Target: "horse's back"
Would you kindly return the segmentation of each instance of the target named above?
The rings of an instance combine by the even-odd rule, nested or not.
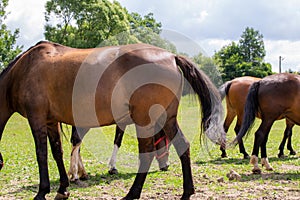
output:
[[[133,108],[142,110],[150,107],[154,104],[160,104],[166,109],[178,93],[181,93],[181,75],[175,63],[174,55],[164,50],[150,45],[139,44],[98,48],[92,49],[76,49],[49,42],[43,42],[38,44],[23,55],[20,60],[16,65],[14,71],[14,88],[19,97],[14,103],[21,113],[26,116],[25,104],[35,105],[38,107],[43,107],[49,112],[48,115],[59,121],[71,124],[79,123],[80,126],[93,126],[106,125],[114,123],[116,118],[122,120],[125,118],[129,118],[133,111],[128,108]],[[74,119],[75,114],[77,116],[82,115],[79,120]],[[94,113],[89,116],[85,113]],[[145,89],[140,93],[141,88]]]
[[[277,74],[266,77],[260,81],[259,89],[258,93],[259,97],[259,108],[264,115],[277,116],[276,120],[277,119],[288,118],[295,122],[299,124],[300,122],[300,103],[299,105],[300,97],[300,76],[293,74],[284,73],[280,74]]]

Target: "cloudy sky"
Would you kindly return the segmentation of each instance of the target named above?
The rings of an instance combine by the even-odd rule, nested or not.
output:
[[[156,20],[162,23],[164,29],[167,33],[174,32],[187,38],[195,43],[206,55],[211,56],[223,46],[233,41],[238,41],[242,33],[246,27],[252,27],[260,32],[264,37],[265,46],[267,55],[265,61],[271,63],[273,67],[273,71],[278,72],[278,66],[279,56],[283,57],[282,65],[283,71],[289,69],[300,70],[300,1],[296,0],[276,0],[272,1],[266,0],[169,0],[119,0],[122,6],[126,7],[131,12],[137,12],[142,15],[152,12]],[[33,45],[40,40],[44,39],[43,33],[44,23],[44,5],[47,0],[9,0],[9,5],[8,9],[10,13],[7,20],[7,24],[11,29],[20,28],[20,37],[17,43],[24,45],[24,50]]]

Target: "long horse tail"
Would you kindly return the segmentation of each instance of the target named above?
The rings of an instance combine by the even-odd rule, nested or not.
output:
[[[221,103],[221,99],[219,93],[217,89],[210,80],[205,74],[205,73],[198,69],[195,64],[185,58],[181,56],[175,56],[176,63],[180,68],[185,78],[189,83],[194,91],[197,95],[202,108],[201,112],[202,112],[201,130],[204,130],[205,135],[209,138],[212,142],[224,145],[226,140],[225,137],[225,133],[223,127],[223,108]],[[199,138],[202,138],[202,131]]]
[[[224,99],[227,94],[228,96],[228,92],[232,84],[232,81],[228,81],[226,82],[218,88],[221,98],[222,101]]]
[[[247,134],[249,133],[253,126],[254,121],[259,109],[258,94],[259,87],[260,85],[260,81],[253,83],[249,89],[248,95],[247,96],[245,105],[244,110],[244,115],[243,120],[240,131],[234,141],[235,145],[237,142],[241,142],[243,137]]]

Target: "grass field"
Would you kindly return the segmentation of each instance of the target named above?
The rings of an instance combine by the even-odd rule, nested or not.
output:
[[[299,154],[282,159],[277,158],[279,144],[282,138],[285,125],[283,120],[276,122],[271,131],[267,147],[270,163],[275,169],[271,172],[263,170],[261,175],[253,175],[251,171],[252,167],[247,160],[241,160],[242,156],[237,148],[227,150],[229,157],[225,159],[220,159],[219,147],[211,144],[206,147],[200,147],[199,134],[199,107],[194,99],[185,97],[181,103],[178,119],[181,127],[191,144],[191,150],[192,168],[196,192],[191,199],[300,199],[300,163]],[[130,126],[126,130],[122,146],[119,152],[117,166],[120,174],[112,176],[108,174],[108,162],[113,148],[114,126],[91,129],[84,139],[81,152],[86,169],[91,178],[80,186],[72,184],[69,188],[71,194],[70,199],[119,199],[125,196],[133,182],[138,163],[137,144],[134,127]],[[5,164],[0,174],[0,199],[32,199],[37,194],[39,179],[38,169],[35,154],[35,149],[33,139],[26,119],[15,113],[6,126],[0,145],[0,150],[4,158]],[[141,199],[179,199],[182,192],[182,176],[180,162],[173,148],[171,146],[169,171],[165,172],[158,171],[157,162],[153,161],[151,170],[146,180]],[[50,152],[48,161],[51,185],[51,193],[47,195],[47,199],[53,199],[59,184],[58,172],[54,161]],[[66,138],[62,137],[63,142],[65,166],[69,169],[69,158],[71,147],[69,140],[70,134],[65,126]],[[294,127],[293,146],[296,151],[300,151],[299,127]],[[240,181],[231,181],[225,176],[232,168],[243,177]],[[245,143],[247,151],[251,154],[253,142],[253,133],[259,123],[258,119],[255,126]],[[232,141],[234,137],[233,124],[229,131],[228,140]]]

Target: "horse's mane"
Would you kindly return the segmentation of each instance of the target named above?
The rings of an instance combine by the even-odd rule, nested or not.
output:
[[[33,48],[41,44],[46,43],[52,44],[51,42],[47,41],[40,41],[37,43],[33,46],[32,46],[22,53],[18,55],[15,59],[10,62],[6,68],[4,68],[0,74],[0,78],[2,78],[15,64],[22,56]]]

